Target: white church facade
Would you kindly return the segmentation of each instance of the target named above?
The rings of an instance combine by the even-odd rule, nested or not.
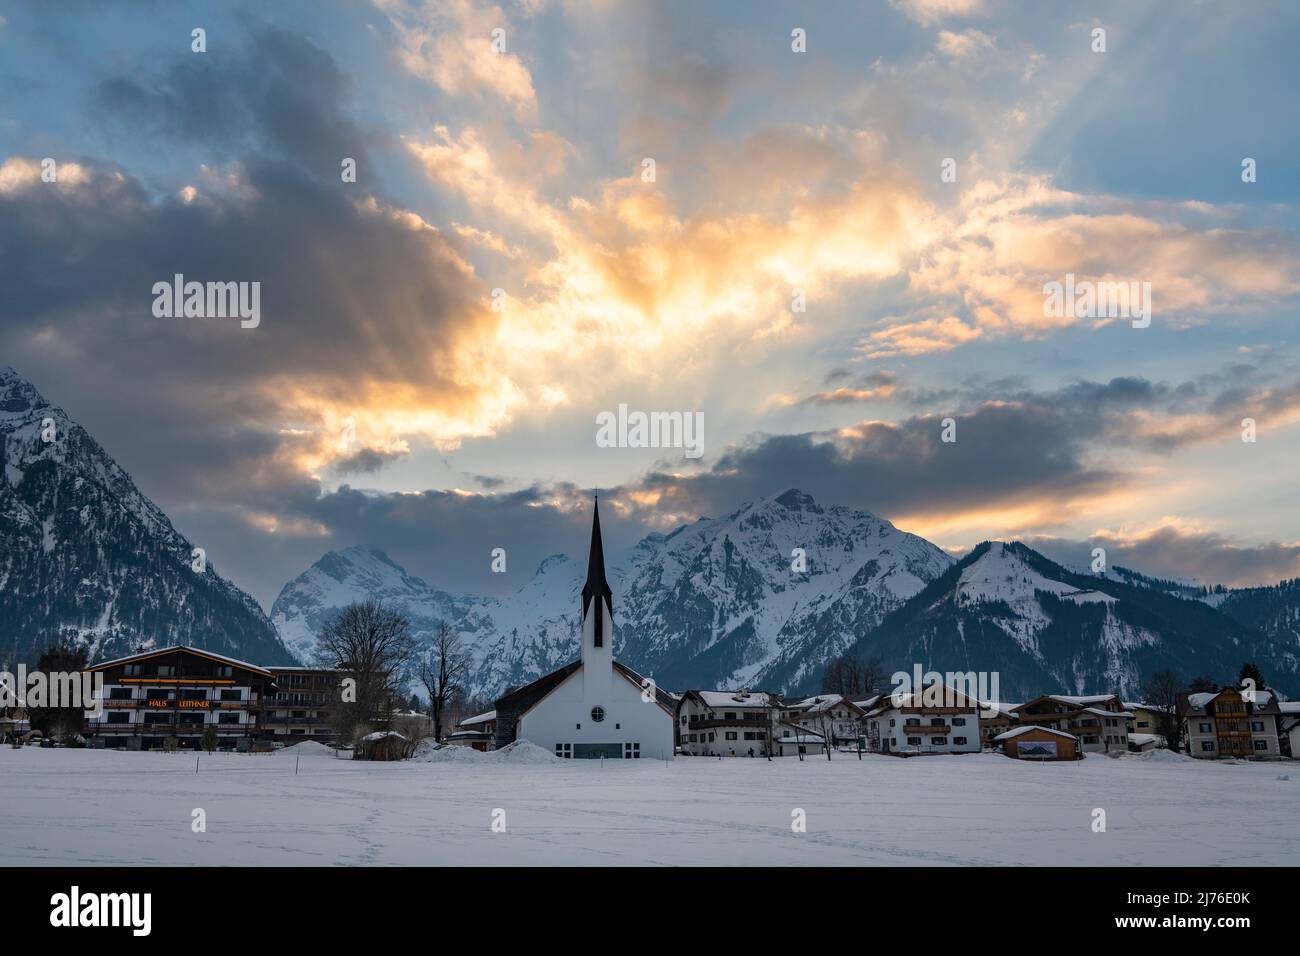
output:
[[[594,512],[587,580],[582,591],[581,658],[501,697],[496,703],[496,748],[502,747],[516,740],[528,740],[563,758],[586,758],[671,759],[674,752],[674,718],[676,699],[613,658],[612,592],[606,580],[598,508]]]

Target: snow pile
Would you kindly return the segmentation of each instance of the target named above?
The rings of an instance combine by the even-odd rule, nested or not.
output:
[[[554,754],[539,746],[527,740],[517,740],[499,750],[490,752],[486,756],[499,762],[528,765],[549,764],[555,763],[559,759]]]
[[[275,756],[327,757],[332,758],[336,755],[331,748],[320,742],[308,740],[274,751]]]
[[[1174,752],[1164,748],[1148,751],[1148,752],[1127,754],[1130,758],[1160,763],[1183,763],[1196,759],[1186,754]]]
[[[411,759],[415,762],[432,763],[477,763],[485,760],[485,754],[476,751],[469,747],[454,745],[446,745],[441,747],[427,746],[421,746]]]

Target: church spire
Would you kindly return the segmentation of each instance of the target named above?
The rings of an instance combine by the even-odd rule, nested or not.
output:
[[[597,648],[603,645],[603,627],[604,615],[598,605],[592,606],[592,597],[602,598],[612,617],[612,592],[606,580],[602,540],[599,520],[598,499],[594,505],[592,533],[589,555],[588,576],[582,592],[584,622],[589,609],[594,610],[596,615],[594,621],[594,644]]]

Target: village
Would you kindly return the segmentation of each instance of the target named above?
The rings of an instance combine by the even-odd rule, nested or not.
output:
[[[941,681],[962,675],[895,675],[895,690],[858,696],[830,692],[796,699],[760,689],[666,691],[613,657],[612,591],[606,577],[599,511],[595,506],[582,606],[581,657],[497,698],[494,708],[462,717],[449,726],[417,709],[389,706],[360,720],[341,721],[358,680],[355,668],[292,666],[263,667],[190,646],[156,649],[91,665],[77,676],[101,689],[93,711],[72,709],[63,723],[41,729],[21,705],[0,710],[0,738],[14,745],[83,746],[97,749],[266,752],[309,741],[362,760],[401,760],[442,748],[465,748],[485,754],[525,742],[557,759],[792,758],[800,760],[869,753],[902,757],[999,753],[1011,759],[1054,762],[1161,750],[1197,759],[1248,760],[1300,759],[1300,705],[1261,687],[1259,672],[1243,669],[1241,686],[1183,689],[1167,683],[1158,702],[1124,700],[1117,694],[1070,695],[1049,692],[1020,703],[978,699],[969,690],[998,683],[966,679],[965,690]],[[360,648],[339,655],[362,659]]]

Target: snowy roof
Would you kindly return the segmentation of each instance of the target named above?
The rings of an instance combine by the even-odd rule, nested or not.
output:
[[[864,710],[868,710],[880,702],[881,698],[886,695],[879,694],[861,700],[853,701],[855,705]]]
[[[403,735],[395,731],[378,731],[367,735],[361,739],[364,742],[373,742],[387,738],[397,738],[404,741],[408,739]]]
[[[1083,707],[1080,712],[1087,713],[1110,718],[1118,718],[1122,717],[1126,718],[1135,716],[1132,712],[1126,710],[1122,711],[1110,711],[1099,708],[1091,707]]]
[[[1157,735],[1141,733],[1129,733],[1128,740],[1132,743],[1139,745],[1156,742],[1158,739]]]
[[[1064,703],[1080,706],[1086,706],[1105,702],[1116,698],[1115,694],[1105,694],[1103,695],[1069,696],[1067,695],[1048,695],[1048,698]]]
[[[953,707],[975,710],[985,707],[979,701],[964,694],[954,688],[943,686],[941,690],[936,690],[940,685],[933,685],[919,692],[912,692],[895,696],[895,694],[882,695],[873,713],[880,713],[893,708],[916,707],[924,709],[931,706],[948,708]],[[935,704],[927,703],[927,697],[936,693],[943,693],[944,700]]]
[[[1049,728],[1032,725],[1028,725],[1013,729],[998,735],[993,739],[996,741],[1011,739],[1032,731],[1040,731],[1057,736],[1073,740],[1078,740],[1075,736],[1071,734]]]
[[[817,744],[824,744],[824,738],[820,735],[812,733],[806,733],[789,737],[776,738],[776,743],[780,744],[785,743],[793,743],[806,744],[810,743]]]
[[[467,718],[461,721],[459,726],[463,727],[467,727],[492,721],[496,719],[496,710],[492,710]]]
[[[271,671],[263,667],[236,659],[207,650],[187,645],[173,645],[165,648],[133,654],[94,664],[88,667],[87,671],[94,671],[104,669],[122,663],[139,659],[144,659],[178,651],[188,652],[214,659],[268,676],[274,676]]]
[[[842,695],[834,694],[827,694],[806,698],[793,705],[791,709],[802,709],[815,712],[830,709],[842,703],[845,699]]]
[[[1281,712],[1287,714],[1300,714],[1300,701],[1278,701],[1278,707]]]
[[[1274,708],[1279,706],[1272,691],[1266,690],[1256,690],[1253,705],[1255,712],[1264,712],[1275,713]],[[1188,694],[1186,699],[1189,708],[1195,711],[1204,711],[1209,702],[1225,691],[1216,692],[1201,692]]]
[[[1135,710],[1143,710],[1154,711],[1160,709],[1153,705],[1145,703],[1122,701],[1121,706],[1126,710],[1132,711]]]
[[[1010,716],[1014,716],[1015,712],[1024,704],[1018,703],[1012,703],[996,701],[985,701],[980,704],[983,711],[997,710],[1001,715]]]
[[[712,708],[733,706],[748,707],[765,707],[773,705],[772,696],[765,692],[731,691],[711,691],[701,690],[693,692],[708,706]]]

